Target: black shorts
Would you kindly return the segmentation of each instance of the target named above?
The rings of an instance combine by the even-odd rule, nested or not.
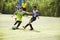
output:
[[[16,21],[14,25],[16,25],[18,23],[19,26],[22,22],[23,21]]]
[[[23,8],[23,11],[26,11],[26,8]]]
[[[20,25],[22,22],[23,21],[18,21],[18,19],[15,23],[15,24],[19,23]]]
[[[32,17],[30,21],[32,22],[36,20],[36,17]]]

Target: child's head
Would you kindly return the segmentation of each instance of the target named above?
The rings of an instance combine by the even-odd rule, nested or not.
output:
[[[23,7],[21,7],[20,6],[19,11],[23,11]]]
[[[36,10],[38,8],[35,6],[33,6],[33,9]]]

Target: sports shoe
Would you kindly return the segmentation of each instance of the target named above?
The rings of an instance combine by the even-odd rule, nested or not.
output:
[[[35,29],[31,29],[29,30],[33,30]]]

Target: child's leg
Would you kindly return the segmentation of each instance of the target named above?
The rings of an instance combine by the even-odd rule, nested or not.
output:
[[[23,28],[26,29],[29,24],[30,23],[26,24],[27,25]]]
[[[36,19],[36,17],[32,17],[29,23],[31,29],[29,30],[33,30],[33,28],[31,23],[35,21]]]
[[[22,22],[20,21],[18,21],[18,24],[16,28],[18,29],[18,28]]]
[[[33,28],[31,23],[32,23],[31,21],[27,24],[26,25],[24,28],[25,29],[28,27],[26,26],[30,26],[31,30],[33,30]]]
[[[24,29],[28,26],[30,26],[31,29],[29,30],[33,30],[32,24],[30,23],[28,23],[24,28]]]
[[[17,20],[14,25],[15,25],[19,22]]]
[[[30,24],[30,28],[32,29],[29,30],[33,30],[32,24]]]
[[[24,29],[29,25],[31,29],[32,31],[33,29],[32,24],[31,23],[37,19],[33,17],[32,17],[30,21],[24,28]]]

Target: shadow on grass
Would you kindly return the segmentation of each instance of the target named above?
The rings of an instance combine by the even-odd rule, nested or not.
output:
[[[38,30],[31,30],[34,32],[41,32]]]
[[[20,28],[18,29],[14,29],[17,30],[28,31],[37,32],[41,32],[38,30],[32,30]]]

